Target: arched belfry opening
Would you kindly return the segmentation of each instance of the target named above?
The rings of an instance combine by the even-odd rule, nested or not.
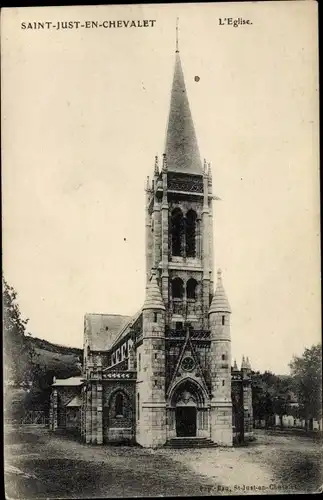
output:
[[[183,299],[184,293],[184,286],[183,281],[181,278],[177,277],[178,278],[174,278],[171,283],[172,289],[172,298],[179,299]]]
[[[171,218],[171,234],[172,256],[182,256],[183,252],[184,227],[184,219],[182,210],[178,207],[172,211]]]
[[[197,230],[197,213],[192,209],[190,209],[185,216],[180,208],[176,207],[171,214],[171,252],[173,256],[190,257],[195,258],[197,254],[196,248]]]
[[[182,279],[178,277],[175,277],[171,282],[171,289],[172,303],[173,313],[178,314],[183,314],[183,308],[184,292],[185,292],[184,288],[184,284]]]
[[[198,299],[197,298],[197,287],[198,283],[197,282],[194,278],[190,278],[187,282],[186,287],[186,293],[187,299],[194,300]]]
[[[197,215],[195,211],[191,209],[187,212],[186,217],[186,224],[185,228],[186,228],[185,234],[186,252],[186,256],[195,258],[196,256],[196,225]]]

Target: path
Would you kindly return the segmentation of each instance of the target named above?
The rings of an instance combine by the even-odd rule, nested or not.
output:
[[[322,483],[322,456],[320,444],[310,438],[295,436],[258,432],[256,442],[246,447],[179,450],[167,449],[150,450],[137,447],[114,447],[85,445],[66,437],[50,434],[47,429],[27,426],[6,433],[5,450],[6,495],[9,500],[17,499],[64,498],[171,496],[191,496],[233,494],[256,494],[304,492],[316,492]]]

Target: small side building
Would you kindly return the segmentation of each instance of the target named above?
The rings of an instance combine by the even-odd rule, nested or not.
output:
[[[65,430],[80,436],[81,430],[82,398],[82,389],[84,386],[84,379],[81,377],[71,377],[67,379],[56,379],[54,376],[50,401],[49,426],[51,430]]]

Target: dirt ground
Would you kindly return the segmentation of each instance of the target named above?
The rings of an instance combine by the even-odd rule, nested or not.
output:
[[[286,433],[257,431],[256,441],[245,447],[229,448],[214,448],[175,450],[167,448],[155,450],[151,450],[134,447],[95,446],[82,444],[70,438],[51,434],[47,429],[35,426],[18,427],[5,430],[5,482],[6,496],[8,500],[24,499],[89,498],[199,496],[209,495],[294,493],[313,492],[318,491],[323,482],[322,463],[322,443],[312,438],[292,435]]]

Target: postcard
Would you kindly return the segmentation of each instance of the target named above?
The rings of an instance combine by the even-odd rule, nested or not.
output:
[[[1,11],[3,278],[3,313],[5,484],[7,499],[104,498],[314,493],[322,490],[322,383],[320,251],[318,20],[317,1],[300,1],[119,5],[6,8]]]

